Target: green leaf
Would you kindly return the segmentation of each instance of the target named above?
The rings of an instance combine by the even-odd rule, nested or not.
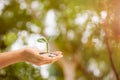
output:
[[[45,43],[47,42],[47,39],[45,38],[41,38],[37,40],[38,42]]]

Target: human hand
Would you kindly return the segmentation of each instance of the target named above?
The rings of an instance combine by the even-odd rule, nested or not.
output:
[[[60,57],[61,59],[63,55],[61,53],[63,52],[57,51],[53,53],[57,56],[52,56],[51,58],[50,54],[45,54],[41,55],[39,54],[46,51],[42,51],[33,47],[25,47],[27,48],[23,48],[20,54],[21,56],[22,61],[26,61],[40,66],[40,65],[52,63],[60,59]]]

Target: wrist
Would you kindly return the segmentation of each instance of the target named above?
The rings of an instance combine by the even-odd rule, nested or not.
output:
[[[24,60],[24,54],[23,56],[24,50],[23,49],[17,50],[16,54],[17,52],[16,57],[18,61],[19,62],[23,62]]]

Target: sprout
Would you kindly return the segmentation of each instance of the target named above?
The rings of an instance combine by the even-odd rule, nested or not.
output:
[[[43,37],[37,40],[37,41],[41,43],[46,43],[46,50],[48,54],[48,42],[46,38]]]

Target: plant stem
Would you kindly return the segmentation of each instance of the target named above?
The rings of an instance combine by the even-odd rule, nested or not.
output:
[[[46,48],[48,54],[48,42],[46,42]]]

